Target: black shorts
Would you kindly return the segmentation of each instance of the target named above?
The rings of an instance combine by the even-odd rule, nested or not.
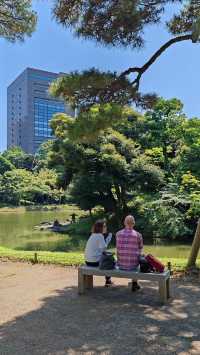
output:
[[[85,261],[86,265],[92,267],[98,267],[99,266],[99,262],[91,262]]]

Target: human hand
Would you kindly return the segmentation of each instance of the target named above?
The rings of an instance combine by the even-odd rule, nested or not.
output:
[[[112,238],[112,233],[109,233],[106,239],[107,244],[110,243],[110,242]]]

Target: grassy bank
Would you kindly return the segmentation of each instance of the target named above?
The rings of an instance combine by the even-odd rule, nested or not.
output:
[[[55,264],[69,266],[78,266],[84,263],[84,257],[82,252],[67,252],[69,253],[61,252],[57,252],[37,251],[38,263],[51,264]],[[34,257],[34,251],[18,251],[11,249],[0,247],[0,259],[7,259],[15,261],[25,261],[29,262],[33,261]],[[184,270],[186,266],[187,260],[186,258],[172,258],[160,257],[159,259],[166,265],[170,261],[172,265],[173,270],[180,271]],[[198,260],[198,266],[200,266],[200,260]]]
[[[37,254],[38,262],[47,264],[49,263],[53,264],[57,264],[69,266],[77,266],[83,264],[84,260],[83,254],[79,252],[71,252],[67,253],[63,252],[54,252],[42,251],[38,251]],[[4,258],[15,261],[17,260],[20,261],[33,261],[34,257],[34,252],[32,251],[21,251],[0,247],[0,258]]]
[[[77,206],[73,205],[43,205],[23,206],[14,206],[4,205],[0,204],[0,213],[24,213],[28,211],[33,211],[31,212],[37,211],[35,212],[40,211],[44,212],[65,211],[71,213],[75,212],[78,217],[82,216],[86,213],[84,211],[80,210]]]

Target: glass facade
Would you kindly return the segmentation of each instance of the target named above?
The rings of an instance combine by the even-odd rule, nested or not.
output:
[[[51,138],[52,136],[52,131],[50,127],[49,123],[52,117],[55,113],[58,113],[65,112],[65,107],[64,103],[59,101],[46,99],[38,98],[34,98],[34,133],[35,137],[42,138]]]
[[[34,74],[29,74],[29,77],[33,79],[39,80],[40,81],[44,81],[51,82],[57,78],[57,75],[55,78],[51,76],[44,75]]]

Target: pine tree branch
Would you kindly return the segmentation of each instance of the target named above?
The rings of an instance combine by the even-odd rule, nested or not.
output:
[[[189,35],[184,35],[176,37],[171,39],[159,48],[147,62],[141,67],[131,67],[120,74],[120,78],[131,74],[132,73],[138,73],[137,77],[136,78],[132,83],[137,89],[139,88],[140,80],[142,76],[149,68],[162,54],[165,51],[171,46],[176,43],[183,41],[190,40],[192,40],[192,34],[187,34]]]

